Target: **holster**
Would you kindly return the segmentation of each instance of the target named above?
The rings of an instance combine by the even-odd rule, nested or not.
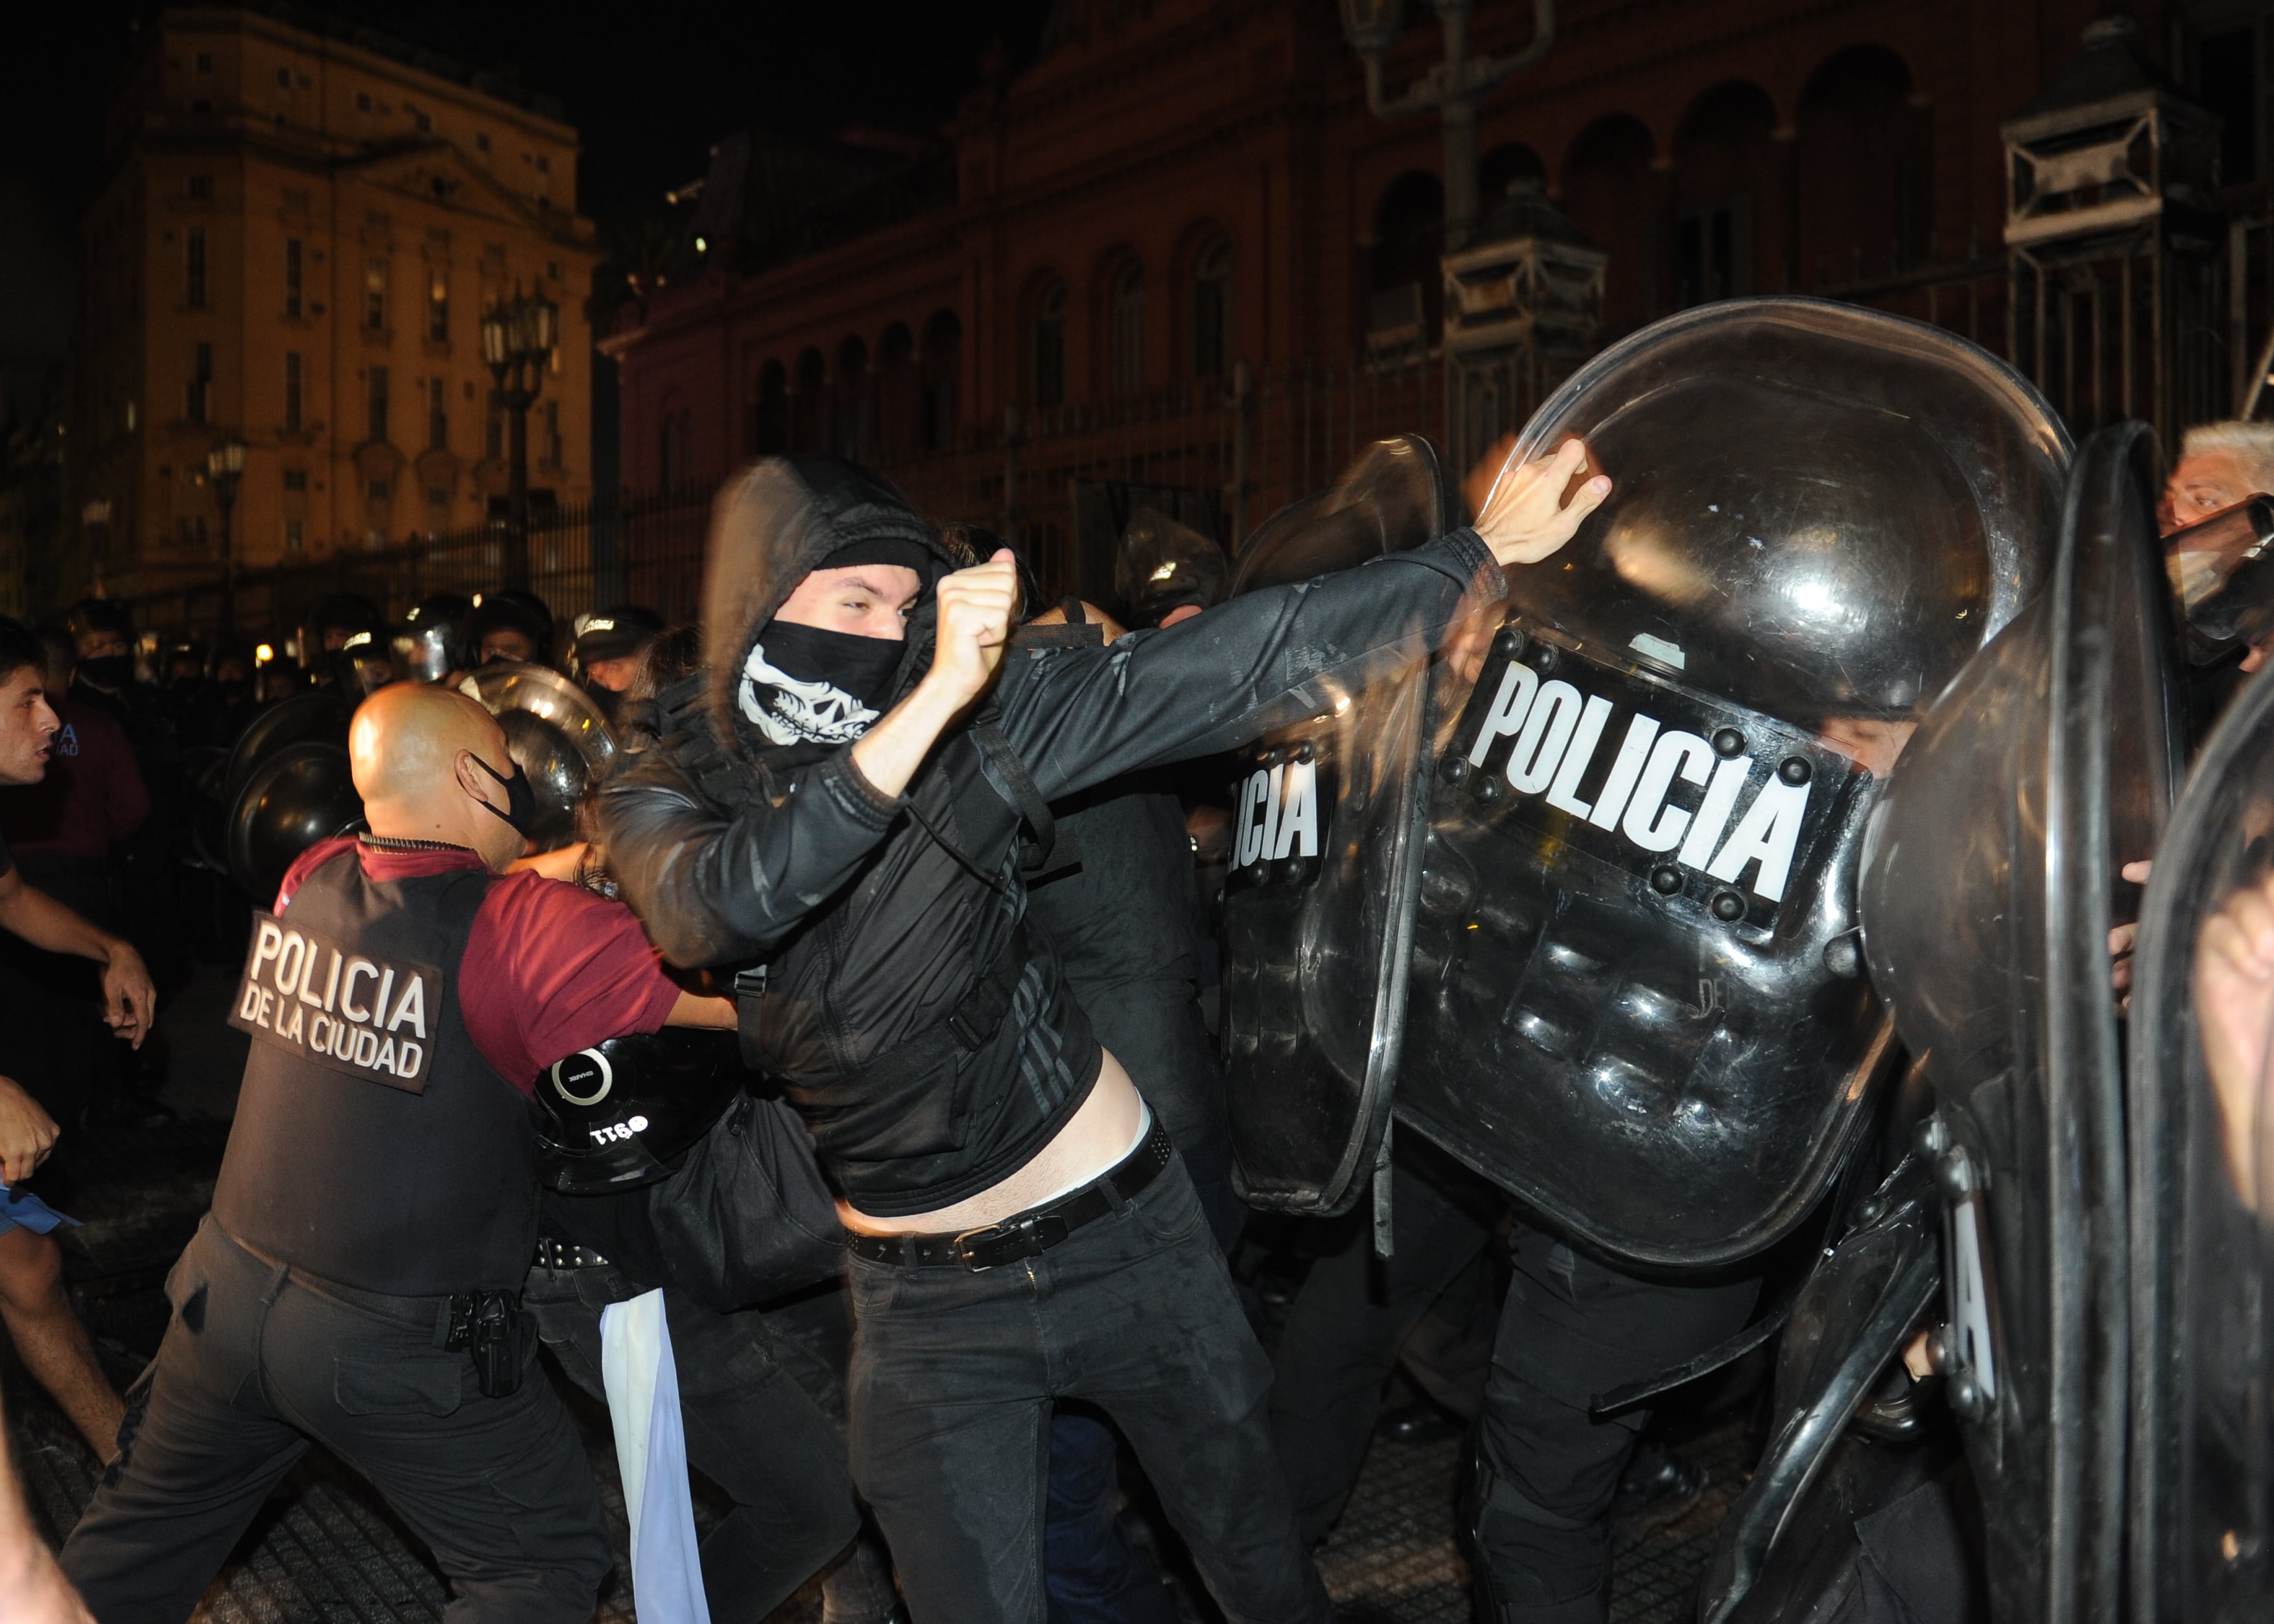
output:
[[[476,1369],[479,1390],[486,1398],[509,1396],[518,1389],[538,1333],[534,1319],[523,1311],[518,1292],[478,1291],[456,1294],[449,1301],[450,1318],[445,1349],[467,1350]]]

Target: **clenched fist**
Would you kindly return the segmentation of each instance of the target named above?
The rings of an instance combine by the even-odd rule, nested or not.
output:
[[[1608,495],[1613,485],[1609,476],[1599,473],[1571,487],[1590,465],[1586,446],[1576,437],[1567,440],[1552,455],[1504,466],[1476,524],[1480,535],[1502,566],[1540,561],[1559,550]]]
[[[937,643],[931,667],[922,681],[960,707],[975,698],[985,689],[999,665],[1007,644],[1010,628],[1020,609],[1020,591],[1013,553],[1002,547],[985,563],[952,573],[937,583]]]

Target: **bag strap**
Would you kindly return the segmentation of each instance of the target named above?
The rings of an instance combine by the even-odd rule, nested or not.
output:
[[[996,790],[1019,813],[1032,838],[1034,849],[1021,868],[1031,874],[1045,868],[1058,840],[1056,820],[1019,756],[991,721],[973,725],[970,733],[982,756],[983,773]]]

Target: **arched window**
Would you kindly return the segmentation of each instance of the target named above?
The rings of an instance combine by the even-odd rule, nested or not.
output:
[[[887,462],[911,456],[918,447],[921,390],[913,335],[905,323],[894,322],[885,332],[877,350],[876,386],[877,403],[876,444],[878,454]]]
[[[1672,238],[1675,308],[1753,293],[1763,285],[1776,285],[1773,268],[1782,262],[1781,199],[1784,162],[1773,137],[1777,116],[1768,95],[1754,84],[1739,81],[1721,85],[1702,94],[1683,119],[1673,149],[1674,233]]]
[[[853,461],[864,461],[870,456],[873,425],[871,405],[872,380],[870,374],[868,346],[856,335],[847,335],[839,347],[832,385],[835,415],[833,451]]]
[[[1221,379],[1229,372],[1231,360],[1231,250],[1229,239],[1219,237],[1206,244],[1196,259],[1193,276],[1191,317],[1191,362],[1193,377],[1201,380]]]
[[[792,450],[805,452],[824,450],[826,423],[824,411],[826,370],[825,358],[817,348],[809,348],[802,353],[795,366],[789,414]]]
[[[761,367],[749,412],[749,426],[746,442],[748,453],[756,456],[778,454],[789,449],[788,400],[786,371],[779,360],[769,359]]]
[[[1419,353],[1434,342],[1440,328],[1443,282],[1439,260],[1443,248],[1444,204],[1442,184],[1434,175],[1414,170],[1398,177],[1386,189],[1375,208],[1370,258],[1370,297],[1366,318],[1369,344]]]
[[[1562,207],[1590,239],[1608,252],[1604,317],[1607,337],[1619,335],[1664,312],[1662,270],[1664,251],[1662,183],[1652,166],[1656,147],[1646,125],[1630,114],[1610,114],[1593,122],[1574,141],[1563,161]]]
[[[1132,259],[1114,272],[1110,286],[1108,306],[1109,331],[1109,392],[1118,397],[1141,393],[1145,380],[1145,278],[1142,265]]]
[[[1065,284],[1054,281],[1043,289],[1035,304],[1031,341],[1033,405],[1043,410],[1063,405],[1065,396],[1067,297]]]
[[[919,358],[922,381],[919,439],[922,450],[938,450],[951,447],[955,441],[960,374],[961,324],[953,311],[937,310],[925,327]]]
[[[1797,285],[1810,292],[1914,267],[1927,257],[1932,148],[1931,114],[1912,103],[1913,78],[1902,57],[1884,48],[1864,44],[1839,52],[1818,69],[1801,98],[1796,113],[1796,171],[1800,198],[1794,216],[1799,230]]]

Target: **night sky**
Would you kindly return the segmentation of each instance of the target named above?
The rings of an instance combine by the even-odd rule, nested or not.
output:
[[[664,0],[612,4],[508,5],[469,0],[349,0],[325,8],[478,67],[517,69],[523,84],[560,97],[583,139],[579,206],[612,241],[663,207],[663,191],[704,172],[709,145],[724,133],[751,126],[824,134],[850,123],[919,132],[935,130],[980,79],[979,58],[997,39],[1017,66],[1031,59],[1050,0],[832,0],[795,6],[772,0],[731,6]],[[11,8],[0,67],[0,229],[24,242],[66,237],[102,178],[101,121],[105,91],[130,51],[134,21],[156,8],[114,0],[50,0]],[[43,273],[22,253],[0,253],[0,365],[52,327],[52,296],[32,285]]]

